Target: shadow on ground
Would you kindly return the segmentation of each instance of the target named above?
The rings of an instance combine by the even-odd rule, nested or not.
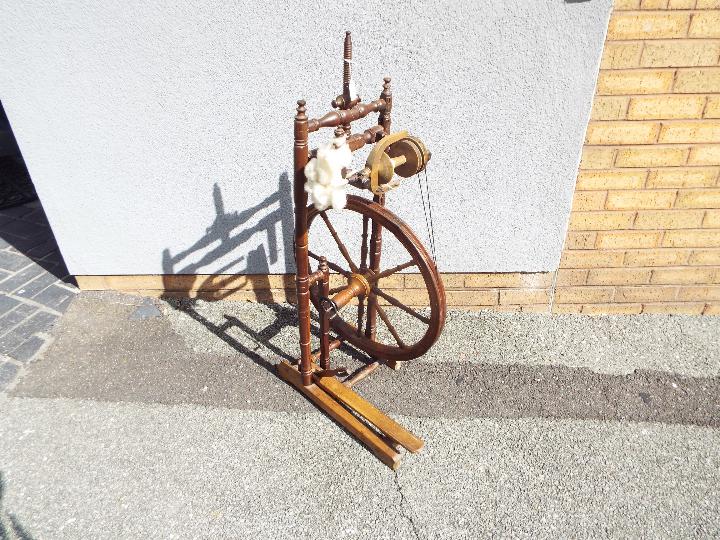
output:
[[[0,471],[0,540],[11,540],[15,539],[22,540],[32,540],[32,537],[22,525],[15,515],[7,510],[4,505],[5,483],[3,474]]]

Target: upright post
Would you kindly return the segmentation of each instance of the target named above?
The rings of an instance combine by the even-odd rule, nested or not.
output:
[[[309,157],[308,144],[308,119],[306,112],[304,100],[299,100],[294,122],[294,185],[296,284],[300,342],[300,369],[303,385],[308,386],[312,384],[310,316],[308,243],[307,212],[308,197],[304,189],[305,181],[304,169]]]
[[[390,134],[391,124],[392,94],[390,85],[391,81],[391,77],[385,77],[383,87],[380,98],[385,101],[385,107],[379,115],[378,124],[383,127],[385,137]],[[381,226],[373,221],[371,230],[370,245],[370,268],[375,272],[379,272],[382,243],[382,230]],[[374,340],[376,336],[377,318],[377,297],[373,292],[368,296],[367,307],[367,314],[365,334],[369,338]],[[373,195],[373,201],[384,206],[385,202],[385,194]]]

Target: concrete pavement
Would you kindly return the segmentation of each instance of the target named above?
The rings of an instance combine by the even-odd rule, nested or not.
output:
[[[396,474],[271,373],[274,362],[295,354],[292,308],[228,303],[171,305],[118,294],[79,294],[55,331],[55,342],[0,399],[0,465],[4,486],[1,515],[34,538],[337,538],[620,537],[717,537],[720,533],[720,397],[718,337],[720,318],[666,317],[603,317],[538,318],[524,314],[452,314],[444,339],[429,356],[396,372],[383,369],[358,386],[359,391],[425,439],[427,447],[418,455],[406,455]],[[465,346],[475,354],[460,358],[455,343],[469,331]],[[358,356],[347,350],[337,359],[351,367],[359,364]]]

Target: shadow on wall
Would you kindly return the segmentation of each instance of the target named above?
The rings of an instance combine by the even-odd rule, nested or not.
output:
[[[182,297],[190,296],[191,291],[202,291],[199,295],[208,300],[221,300],[252,283],[258,301],[267,300],[262,291],[270,290],[270,282],[267,276],[270,272],[270,265],[279,261],[278,235],[283,245],[283,256],[286,270],[290,271],[294,268],[293,251],[293,208],[291,188],[287,173],[283,173],[278,180],[278,191],[255,206],[240,212],[226,212],[220,187],[215,183],[212,195],[214,201],[216,216],[204,235],[188,248],[174,255],[166,248],[162,253],[163,283],[165,291],[171,296]],[[195,286],[193,275],[213,273]],[[229,256],[230,260],[218,268],[214,263]],[[257,215],[262,215],[254,225],[247,226]],[[239,271],[234,269],[244,262],[244,267]],[[212,270],[203,272],[207,268]]]
[[[32,540],[33,537],[26,531],[14,514],[5,510],[4,505],[4,498],[5,486],[3,474],[0,471],[0,540],[11,539],[16,538],[20,540]]]

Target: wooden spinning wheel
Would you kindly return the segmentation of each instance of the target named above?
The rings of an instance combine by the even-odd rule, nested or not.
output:
[[[431,155],[422,142],[404,131],[391,133],[392,96],[389,78],[385,78],[379,99],[364,104],[353,92],[350,77],[352,42],[348,31],[344,44],[343,92],[331,101],[334,110],[318,118],[308,119],[304,100],[299,100],[294,125],[294,183],[296,284],[301,355],[297,363],[280,362],[277,373],[369,447],[378,458],[394,470],[399,464],[401,446],[414,453],[422,448],[423,442],[354,392],[351,387],[383,364],[393,367],[423,355],[438,339],[445,321],[445,292],[434,261],[409,226],[384,206],[387,193],[400,186],[398,176],[407,178],[424,171]],[[342,381],[337,378],[347,376],[345,368],[330,368],[330,352],[346,342],[369,355],[371,360],[364,368]],[[418,287],[413,289],[415,301],[408,306],[383,285],[409,271]],[[308,147],[308,133],[334,127],[334,141],[311,152]],[[367,145],[372,145],[365,167],[349,176],[346,170],[353,152]],[[311,349],[311,304],[318,311],[320,326],[320,347],[315,353]],[[351,123],[375,112],[379,113],[378,125],[351,135]],[[372,199],[332,191],[347,184],[372,193]],[[386,264],[381,257],[383,245],[391,247],[392,262]],[[312,251],[309,245],[335,249],[334,255]],[[331,272],[346,283],[330,288]],[[309,270],[311,259],[319,263],[316,271]],[[308,206],[308,193],[312,194],[314,205]],[[355,218],[355,226],[340,223]],[[327,237],[322,243],[316,236],[322,233]],[[348,240],[359,236],[359,244]],[[338,336],[331,340],[331,330]]]

